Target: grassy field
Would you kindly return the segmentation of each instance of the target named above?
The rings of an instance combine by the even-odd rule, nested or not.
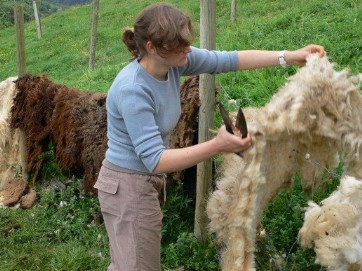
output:
[[[98,208],[97,200],[81,191],[81,180],[63,178],[49,156],[49,162],[43,173],[44,179],[34,184],[41,197],[36,206],[29,210],[13,209],[0,209],[0,271],[71,270],[105,270],[109,263],[108,240],[103,224],[99,225],[92,220]],[[332,0],[296,1],[278,0],[274,1],[252,0],[238,1],[237,22],[230,22],[230,0],[217,0],[217,49],[224,50],[250,49],[293,50],[311,43],[324,45],[331,60],[336,63],[337,68],[347,67],[354,72],[362,72],[362,3],[358,0]],[[25,27],[27,73],[46,74],[51,81],[84,90],[107,91],[117,73],[127,64],[130,56],[121,40],[122,28],[131,25],[138,12],[154,1],[140,0],[101,0],[96,61],[94,71],[88,71],[90,26],[92,17],[92,5],[76,6],[50,16],[42,18],[43,38],[38,40],[34,22],[27,23]],[[263,222],[269,237],[258,242],[257,262],[259,270],[325,270],[314,263],[314,251],[300,248],[296,241],[298,230],[302,223],[303,209],[308,199],[302,190],[297,177],[292,191],[282,193],[267,210]],[[163,270],[184,266],[186,270],[218,270],[217,248],[211,241],[205,244],[198,244],[192,234],[193,212],[191,199],[183,193],[182,187],[175,187],[168,198],[168,202],[164,209],[164,220],[162,254]],[[263,106],[270,98],[285,82],[287,77],[295,73],[297,67],[271,68],[217,75],[216,79],[222,100],[235,99],[240,106]],[[13,26],[0,30],[0,81],[16,74],[15,30]],[[191,0],[169,1],[192,15],[197,33],[199,28],[199,2]],[[313,199],[318,202],[330,193],[338,183],[338,178],[326,175],[331,184],[315,194]],[[65,186],[61,189],[55,189],[54,180],[60,180]],[[193,45],[198,46],[198,38]],[[221,122],[216,118],[216,126]],[[342,173],[339,167],[337,173]]]

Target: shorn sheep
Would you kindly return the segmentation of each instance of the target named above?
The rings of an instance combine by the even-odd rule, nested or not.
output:
[[[326,57],[321,59],[314,55],[309,58],[305,67],[299,69],[297,73],[289,78],[287,83],[274,95],[269,103],[260,109],[244,110],[253,139],[253,146],[243,153],[243,158],[233,154],[224,154],[222,164],[222,176],[217,182],[217,188],[210,196],[207,205],[207,212],[210,219],[209,229],[225,247],[222,257],[222,269],[227,271],[238,270],[255,270],[254,254],[256,231],[266,207],[282,188],[290,186],[292,176],[299,171],[304,189],[311,190],[322,173],[324,169],[332,170],[339,164],[340,154],[344,157],[345,167],[340,190],[322,203],[322,207],[311,203],[305,215],[306,222],[300,233],[300,241],[302,245],[309,246],[315,245],[318,262],[332,270],[347,270],[340,267],[361,263],[362,252],[361,211],[362,155],[361,151],[362,137],[362,99],[358,86],[361,76],[350,76],[348,70],[336,71]],[[347,213],[343,211],[350,205],[355,206]],[[336,244],[340,239],[345,242]],[[342,199],[336,202],[336,198]]]

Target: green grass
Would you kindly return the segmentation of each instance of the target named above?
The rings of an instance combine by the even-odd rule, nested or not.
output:
[[[41,198],[34,208],[28,210],[16,209],[2,209],[0,213],[0,246],[4,249],[0,256],[0,270],[14,271],[25,270],[103,270],[109,260],[107,237],[104,227],[98,225],[92,219],[99,207],[97,199],[81,192],[80,182],[74,179],[66,184],[66,190],[56,190],[44,184],[36,189]]]
[[[105,270],[109,262],[108,242],[104,226],[91,222],[99,203],[90,196],[82,193],[79,182],[75,180],[70,183],[63,179],[67,188],[61,191],[53,190],[49,184],[51,179],[60,178],[57,169],[51,161],[43,173],[46,178],[35,185],[42,198],[31,210],[0,209],[0,245],[3,249],[0,255],[0,270]],[[254,0],[238,1],[237,22],[230,23],[230,0],[217,0],[217,30],[216,47],[221,50],[254,49],[293,50],[310,43],[323,44],[330,59],[340,68],[348,67],[354,72],[362,71],[362,3],[358,0],[317,0],[311,1],[297,0],[292,2],[285,0],[272,1]],[[107,91],[117,73],[127,64],[130,56],[120,39],[123,27],[131,25],[138,12],[154,1],[140,0],[102,0],[100,4],[100,15],[97,35],[98,39],[95,69],[88,71],[89,38],[92,15],[92,5],[77,6],[42,18],[43,38],[38,40],[34,21],[25,25],[27,72],[35,74],[46,74],[51,81],[84,90]],[[258,240],[258,251],[257,256],[258,270],[324,270],[314,263],[314,251],[301,249],[296,242],[296,234],[302,222],[303,208],[309,198],[302,190],[296,176],[296,183],[290,192],[282,192],[266,212],[263,222],[268,234],[266,239]],[[211,241],[200,245],[192,235],[193,219],[193,209],[190,200],[180,187],[176,187],[168,196],[169,202],[163,209],[165,215],[163,233],[162,260],[164,270],[183,265],[188,270],[217,270],[217,247]],[[222,100],[235,99],[240,106],[263,106],[296,70],[295,67],[281,68],[271,68],[217,75],[216,78]],[[0,30],[0,81],[17,74],[14,26]],[[195,28],[199,29],[199,2],[191,0],[171,0],[170,2],[185,10],[193,17]],[[331,184],[314,195],[314,199],[318,202],[329,194],[338,183],[338,179],[329,176]],[[285,262],[281,267],[275,264],[276,255],[284,255]],[[216,125],[221,123],[217,114]],[[197,38],[194,45],[200,44]]]

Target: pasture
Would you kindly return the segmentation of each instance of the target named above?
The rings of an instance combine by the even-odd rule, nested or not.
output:
[[[41,197],[32,209],[0,209],[0,270],[25,270],[29,271],[44,270],[105,270],[109,262],[108,240],[104,225],[97,222],[98,200],[82,189],[82,178],[64,178],[54,159],[54,150],[51,145],[49,150],[41,155],[46,163],[40,174],[42,178],[31,184]],[[324,45],[329,59],[336,64],[336,69],[348,68],[354,73],[362,71],[362,4],[357,0],[342,0],[290,1],[284,0],[270,1],[256,0],[238,1],[236,23],[230,21],[230,0],[217,0],[217,24],[216,47],[220,50],[240,50],[245,49],[294,50],[311,43]],[[89,49],[89,38],[92,15],[92,5],[76,6],[42,18],[43,34],[42,40],[37,38],[35,22],[25,24],[26,61],[28,73],[39,75],[44,74],[53,82],[84,91],[91,90],[106,93],[116,75],[128,62],[130,56],[120,38],[123,27],[132,25],[134,18],[141,9],[154,1],[144,0],[100,0],[100,13],[97,36],[98,40],[95,67],[93,71],[88,71]],[[262,221],[267,236],[257,239],[256,263],[259,270],[327,270],[315,263],[314,249],[302,249],[297,242],[297,234],[303,223],[304,210],[309,199],[319,202],[326,197],[337,187],[342,171],[342,163],[332,172],[325,172],[322,177],[328,183],[308,196],[301,188],[300,176],[294,176],[294,184],[291,191],[281,193],[265,211]],[[198,243],[193,235],[194,201],[182,185],[175,185],[169,193],[167,205],[163,206],[164,217],[162,249],[161,253],[163,270],[175,269],[182,266],[187,270],[218,270],[218,247],[212,237],[205,243]],[[221,101],[225,104],[234,99],[239,107],[260,107],[266,104],[291,75],[297,71],[297,67],[277,67],[216,75],[216,81]],[[0,82],[17,74],[14,27],[8,27],[0,30]],[[190,0],[181,1],[169,0],[174,4],[187,12],[192,16],[197,34],[199,29],[199,2]],[[215,175],[219,174],[218,167],[221,157],[215,157]],[[221,117],[216,113],[215,127],[221,126]],[[193,45],[198,46],[200,40],[196,39]],[[229,110],[236,109],[229,103]]]

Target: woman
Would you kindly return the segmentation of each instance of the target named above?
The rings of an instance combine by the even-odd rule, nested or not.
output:
[[[227,132],[224,126],[221,127],[216,137],[206,142],[182,149],[167,149],[170,134],[177,123],[181,112],[179,91],[180,83],[180,76],[207,73],[213,74],[239,70],[289,64],[303,65],[306,61],[306,57],[312,53],[318,53],[322,57],[325,53],[322,46],[310,45],[295,51],[265,51],[255,50],[224,52],[199,49],[190,46],[193,32],[190,18],[177,8],[165,3],[158,3],[145,8],[137,18],[133,29],[126,29],[123,34],[123,40],[134,58],[116,77],[107,95],[107,124],[108,148],[95,186],[98,190],[100,204],[110,242],[111,262],[108,271],[160,270],[160,250],[162,215],[158,199],[159,194],[164,187],[163,174],[188,168],[220,152],[242,152],[252,144],[250,134],[244,140]]]

